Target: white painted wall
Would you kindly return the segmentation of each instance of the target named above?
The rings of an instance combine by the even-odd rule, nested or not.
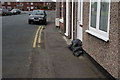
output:
[[[71,34],[71,42],[73,39],[73,22],[74,14],[73,16],[74,10],[74,0],[72,0],[72,23]]]
[[[69,2],[68,4],[69,0],[66,0],[66,31],[65,35],[68,36],[68,34],[69,28],[68,30],[69,24]]]
[[[83,34],[82,30],[83,31],[82,27],[79,25],[83,25],[83,0],[78,0],[78,8],[77,12],[78,10],[77,23],[77,39],[80,39],[82,41]]]

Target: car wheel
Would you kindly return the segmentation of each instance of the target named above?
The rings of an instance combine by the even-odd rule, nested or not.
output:
[[[44,24],[47,25],[47,21],[45,19]]]
[[[31,21],[28,21],[29,24],[31,24]]]

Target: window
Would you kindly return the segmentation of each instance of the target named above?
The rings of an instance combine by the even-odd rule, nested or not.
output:
[[[109,17],[110,13],[110,0],[91,0],[90,5],[90,14],[89,19],[90,17],[89,26],[89,30],[87,30],[87,32],[99,38],[105,40],[103,41],[108,41],[109,39],[109,21],[110,15]]]
[[[28,10],[30,7],[27,7]]]
[[[96,23],[97,11],[97,2],[91,2],[91,25],[90,26],[94,28],[96,28]]]
[[[8,6],[7,9],[10,10],[12,9],[11,6]]]
[[[31,2],[31,5],[33,5],[33,2]]]
[[[100,23],[99,29],[103,31],[107,32],[108,20],[109,7],[109,3],[107,2],[101,2],[100,15],[100,21],[99,25]]]
[[[3,6],[1,7],[4,9],[7,7]]]
[[[4,5],[6,3],[2,1],[2,5]]]
[[[11,5],[11,2],[8,2],[8,5]]]
[[[31,7],[31,9],[34,9],[34,7]]]
[[[24,6],[24,4],[22,3],[19,4],[22,6]]]

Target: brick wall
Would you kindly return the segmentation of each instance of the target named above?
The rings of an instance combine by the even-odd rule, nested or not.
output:
[[[56,5],[56,3],[54,2],[45,2],[47,3],[41,2],[10,2],[11,4],[9,6],[8,2],[6,2],[1,6],[5,6],[6,9],[8,9],[8,7],[11,7],[11,9],[17,8],[24,11],[32,10],[36,9],[40,8],[38,9],[45,9],[43,8],[47,5],[49,9],[55,9]],[[34,4],[31,4],[32,3]],[[33,6],[33,9],[32,8]]]
[[[65,2],[60,2],[59,4],[60,4],[60,19],[62,19],[63,18],[64,22],[62,23],[62,22],[60,22],[60,29],[61,29],[62,33],[65,33],[66,32],[66,3]],[[62,4],[63,4],[63,9],[62,9]],[[62,13],[63,13],[63,17],[62,17]],[[63,10],[63,11],[62,11]]]
[[[2,8],[2,5],[0,0],[0,8]]]

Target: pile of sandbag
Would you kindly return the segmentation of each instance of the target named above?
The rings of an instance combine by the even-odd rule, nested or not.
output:
[[[83,55],[82,42],[78,39],[76,39],[72,41],[68,48],[73,52],[74,56],[79,57],[82,53]]]

